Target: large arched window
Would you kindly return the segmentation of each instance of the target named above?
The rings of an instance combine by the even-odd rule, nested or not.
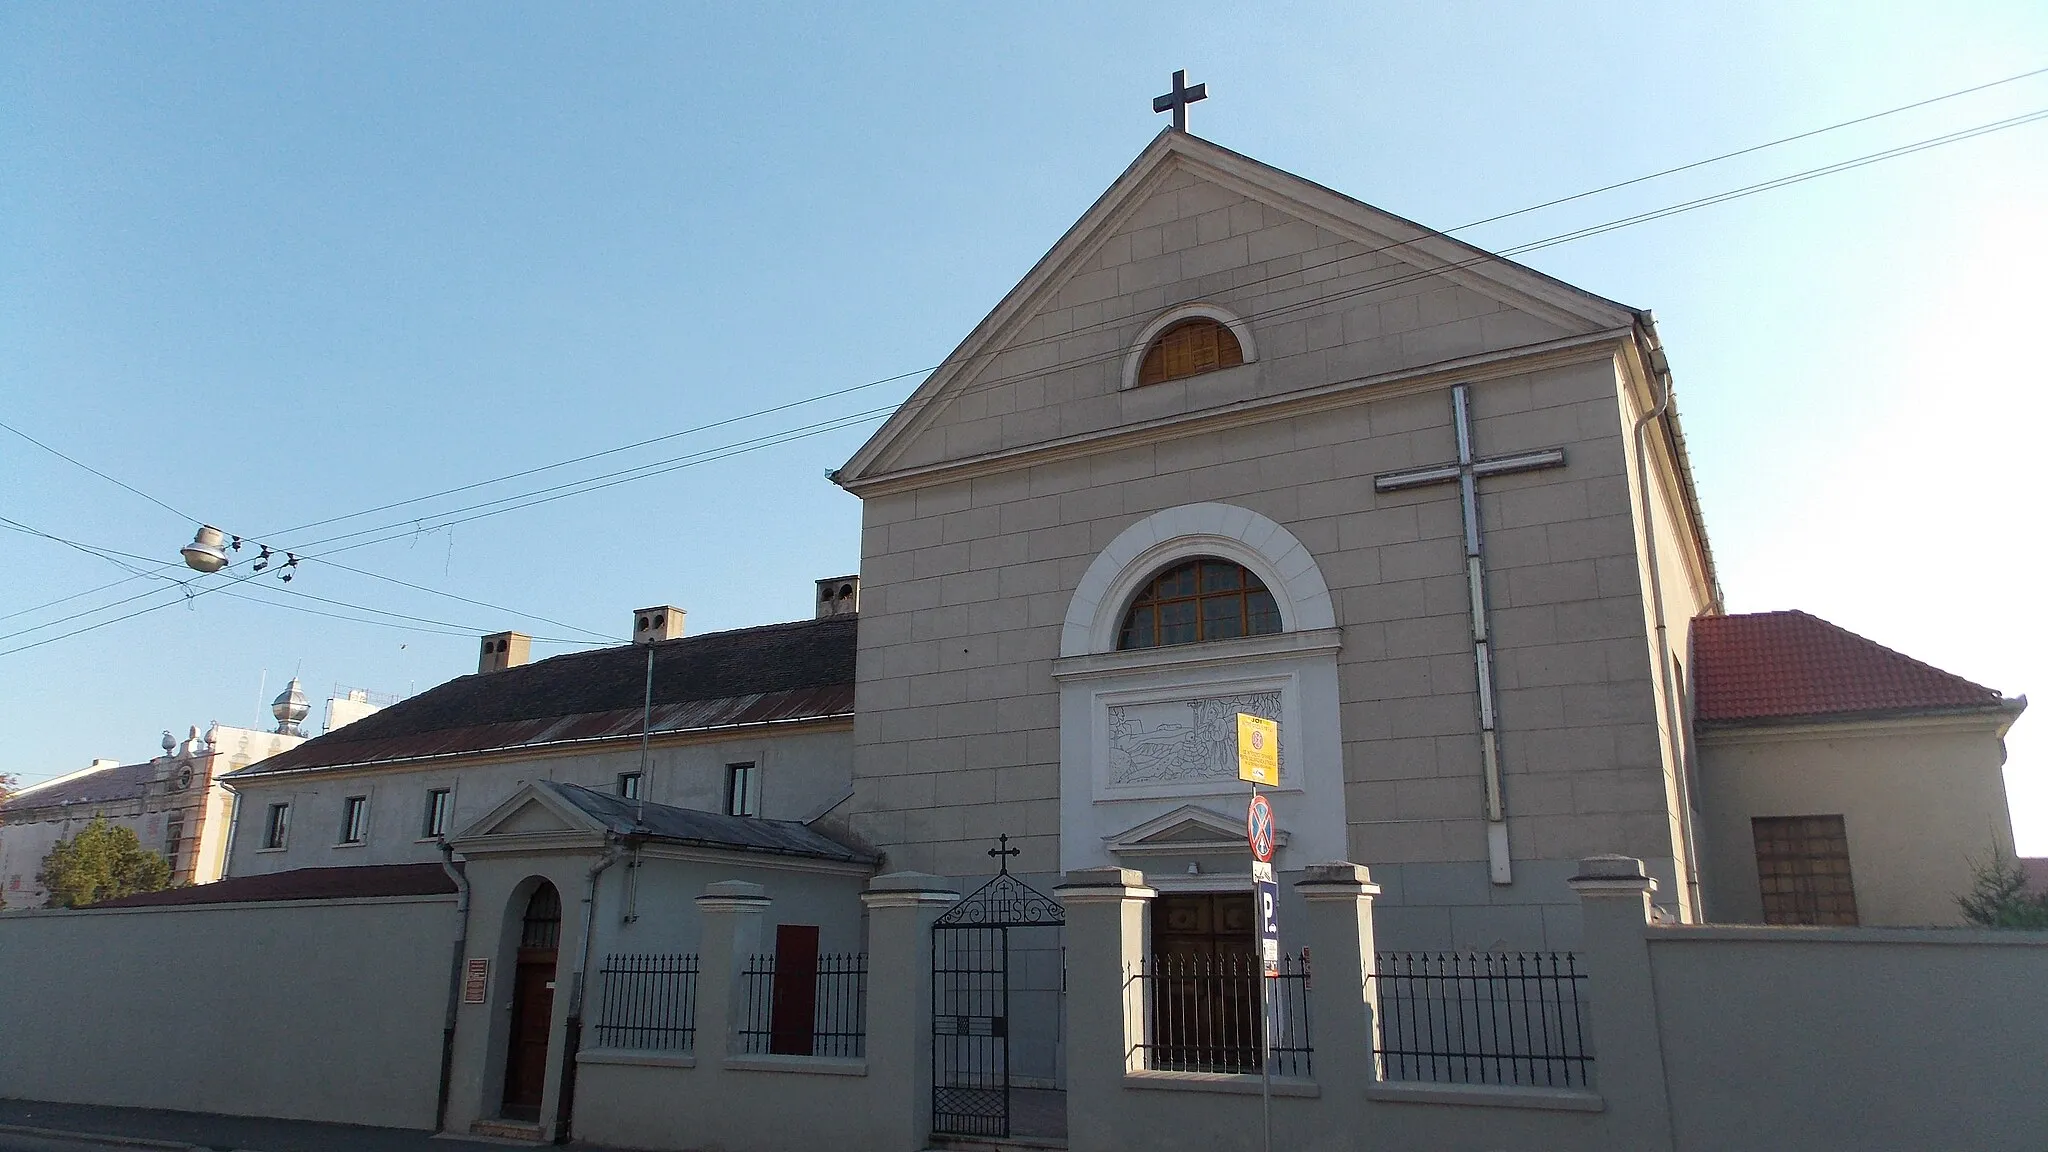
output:
[[[1118,637],[1118,649],[1128,650],[1277,633],[1281,631],[1281,617],[1276,601],[1261,580],[1244,566],[1224,559],[1202,558],[1179,563],[1158,573],[1137,593],[1125,615]]]
[[[1196,317],[1171,326],[1157,336],[1145,352],[1137,377],[1138,385],[1155,384],[1243,364],[1245,360],[1241,344],[1229,327],[1209,317]]]

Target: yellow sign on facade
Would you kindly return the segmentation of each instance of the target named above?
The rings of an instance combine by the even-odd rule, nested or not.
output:
[[[1237,735],[1238,776],[1240,780],[1277,787],[1279,783],[1279,746],[1278,725],[1276,721],[1250,714],[1240,713],[1236,715]]]

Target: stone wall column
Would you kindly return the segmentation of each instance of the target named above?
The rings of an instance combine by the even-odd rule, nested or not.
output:
[[[1668,1152],[1674,1145],[1646,927],[1651,921],[1651,898],[1658,886],[1639,859],[1615,855],[1583,858],[1570,884],[1581,900],[1587,993],[1596,1058],[1596,1087],[1604,1099],[1610,1147]]]
[[[1146,1030],[1142,986],[1134,979],[1144,955],[1146,908],[1157,892],[1146,886],[1141,871],[1112,867],[1068,872],[1053,893],[1065,907],[1067,1068],[1068,1131],[1070,1152],[1110,1152],[1119,1147],[1119,1107],[1125,1072],[1140,1070],[1142,1055],[1135,1046]]]
[[[737,1026],[742,1022],[745,990],[742,986],[747,960],[761,949],[763,915],[772,903],[761,885],[740,881],[723,881],[709,884],[695,900],[702,918],[694,1052],[699,1068],[710,1071],[722,1069],[728,1056],[733,1052]]]
[[[1306,925],[1299,939],[1305,940],[1310,950],[1311,979],[1309,988],[1313,1076],[1326,1087],[1324,1101],[1361,1099],[1360,1087],[1380,1080],[1375,1044],[1376,1008],[1373,903],[1380,890],[1366,867],[1346,861],[1311,865],[1294,885],[1306,904]]]
[[[866,1053],[875,1124],[883,1152],[917,1152],[929,1145],[932,1079],[932,926],[937,917],[961,897],[941,877],[915,872],[900,872],[874,877],[861,898],[868,911],[869,966]]]

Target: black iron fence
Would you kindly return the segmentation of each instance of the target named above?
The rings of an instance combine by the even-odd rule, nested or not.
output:
[[[743,972],[744,1000],[743,1025],[739,1032],[741,1051],[747,1054],[780,1054],[857,1058],[865,1055],[866,953],[818,955],[813,978],[792,969],[778,975],[776,955],[752,955]]]
[[[1588,1048],[1582,989],[1584,978],[1572,953],[1380,953],[1377,957],[1377,1048],[1385,1080],[1567,1087],[1587,1087],[1594,1058]]]
[[[1260,1071],[1262,1060],[1261,980],[1268,985],[1272,1075],[1309,1076],[1312,1052],[1307,994],[1309,974],[1305,957],[1282,956],[1278,976],[1265,978],[1258,956],[1192,954],[1151,956],[1126,981],[1138,984],[1144,1026],[1135,1047],[1143,1052],[1143,1066],[1151,1070],[1243,1073]]]
[[[608,954],[600,968],[601,984],[596,1040],[598,1047],[687,1051],[693,1050],[699,963],[695,954]]]

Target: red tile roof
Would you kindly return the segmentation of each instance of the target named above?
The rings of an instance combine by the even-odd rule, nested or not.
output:
[[[454,894],[457,888],[439,863],[295,869],[282,872],[224,879],[216,882],[124,897],[98,902],[92,908],[125,908],[155,906]]]
[[[2048,893],[2048,857],[2018,858],[2018,863],[2028,881],[2027,887],[2035,892]]]
[[[1728,722],[1857,714],[1995,709],[2007,703],[1997,691],[1932,667],[1809,614],[1797,610],[1737,615],[1699,617],[1692,621],[1691,643],[1696,717],[1703,722]]]

